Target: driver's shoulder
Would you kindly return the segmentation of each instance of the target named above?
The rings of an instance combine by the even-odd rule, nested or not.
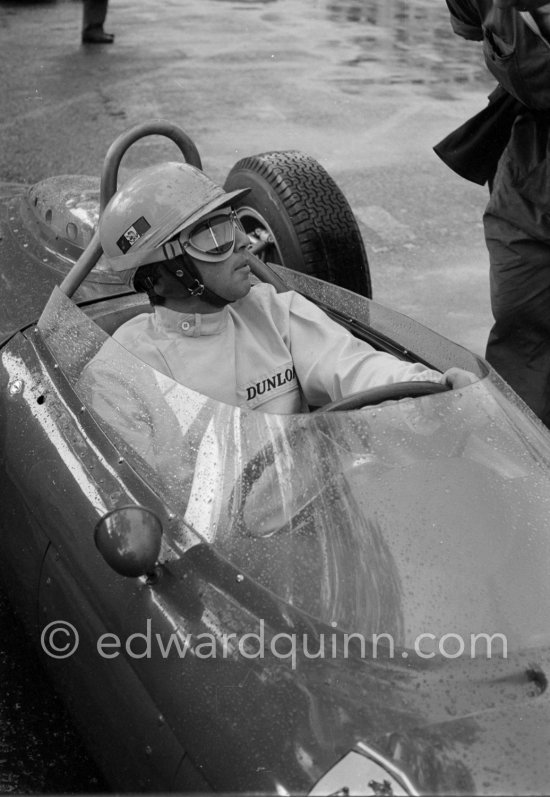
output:
[[[143,339],[143,334],[152,331],[154,324],[154,312],[143,313],[133,317],[122,324],[113,332],[112,339],[125,347],[134,341]]]

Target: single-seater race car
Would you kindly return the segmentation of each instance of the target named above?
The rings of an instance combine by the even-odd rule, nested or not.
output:
[[[550,705],[547,685],[550,666],[550,434],[484,360],[372,299],[368,264],[360,232],[345,197],[319,163],[298,152],[270,152],[241,160],[228,173],[225,188],[253,187],[237,209],[260,260],[254,278],[303,293],[355,335],[381,350],[443,370],[454,365],[476,372],[480,381],[456,392],[416,382],[368,392],[298,415],[275,415],[228,406],[175,383],[137,359],[109,337],[121,322],[152,309],[105,268],[96,228],[99,213],[116,190],[121,159],[133,142],[158,133],[172,140],[184,159],[202,168],[196,145],[176,126],[161,120],[132,127],[109,148],[101,178],[62,175],[29,187],[2,186],[0,272],[3,281],[0,365],[0,421],[2,430],[0,552],[6,590],[104,776],[115,791],[211,791],[283,794],[543,794],[550,783]],[[109,343],[118,423],[99,410],[85,376],[88,363]],[[148,455],[136,441],[136,430],[149,441]]]

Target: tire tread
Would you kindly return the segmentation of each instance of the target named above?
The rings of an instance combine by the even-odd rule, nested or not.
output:
[[[367,296],[372,296],[370,277],[366,253],[359,227],[347,200],[333,179],[315,159],[297,150],[267,152],[243,158],[236,163],[228,176],[228,180],[238,172],[253,172],[261,177],[276,193],[283,204],[293,226],[303,254],[306,272],[323,279]]]

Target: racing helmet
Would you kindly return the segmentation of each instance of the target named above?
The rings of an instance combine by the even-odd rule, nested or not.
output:
[[[129,179],[113,196],[104,210],[99,221],[99,237],[108,266],[131,285],[136,270],[141,266],[167,259],[162,246],[180,232],[214,210],[229,205],[236,199],[248,193],[248,188],[227,193],[200,170],[190,164],[179,162],[166,162],[148,167]]]

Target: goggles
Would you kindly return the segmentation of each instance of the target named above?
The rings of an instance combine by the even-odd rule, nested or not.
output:
[[[183,251],[198,260],[209,262],[221,262],[228,258],[234,250],[236,241],[236,230],[245,231],[235,211],[224,212],[214,211],[210,216],[200,220],[191,230],[181,232],[177,239]]]

